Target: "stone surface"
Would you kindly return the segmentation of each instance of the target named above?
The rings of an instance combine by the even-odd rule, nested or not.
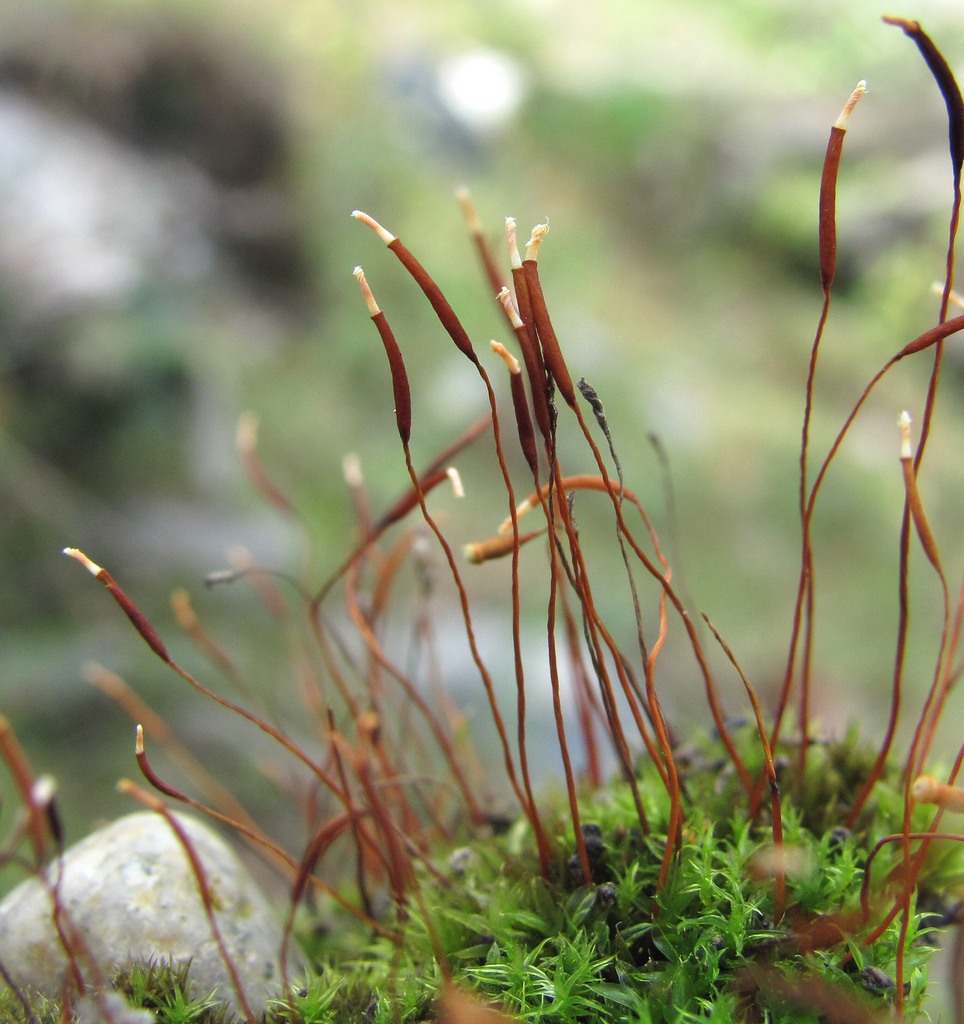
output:
[[[77,958],[86,981],[95,982],[132,957],[139,959],[162,958],[192,961],[190,976],[198,995],[215,990],[236,1009],[234,990],[203,907],[196,880],[183,847],[164,817],[147,811],[123,817],[67,850],[62,861],[60,900],[65,916],[81,937],[88,953]],[[280,991],[281,926],[255,882],[226,842],[199,820],[177,815],[204,867],[222,937],[244,986],[247,999],[256,1016],[264,1010],[268,999]],[[53,902],[49,885],[31,877],[0,902],[0,962],[21,992],[30,990],[56,997],[61,991],[68,962],[52,921]],[[56,880],[57,864],[45,869],[49,882]]]

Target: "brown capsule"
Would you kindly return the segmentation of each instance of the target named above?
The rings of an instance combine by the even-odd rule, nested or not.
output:
[[[295,513],[295,508],[289,499],[270,479],[257,453],[257,441],[258,419],[253,413],[245,412],[239,418],[236,430],[236,447],[243,467],[254,487],[276,508],[284,514],[291,515]]]
[[[910,414],[904,410],[899,419],[901,441],[900,458],[907,502],[922,547],[928,559],[938,572],[942,571],[938,547],[929,524],[917,484],[916,474],[913,462],[913,451],[910,433]]]
[[[531,312],[524,269],[520,266],[512,269],[519,310],[514,307],[508,288],[503,287],[497,296],[503,307],[519,343],[528,377],[535,419],[544,438],[548,441],[551,435],[552,418],[549,411],[547,388],[547,375],[541,351],[532,325]]]
[[[849,116],[860,97],[866,90],[866,82],[860,81],[832,127],[824,161],[820,188],[819,209],[819,262],[822,288],[825,294],[829,292],[835,274],[836,248],[835,195],[837,177],[843,140]]]
[[[460,321],[439,287],[414,255],[399,239],[366,213],[358,210],[352,212],[352,216],[371,228],[396,256],[426,295],[441,323],[457,346],[474,364],[479,365],[479,361],[469,338]]]
[[[358,281],[369,309],[371,318],[381,338],[389,364],[395,405],[395,416],[398,431],[403,444],[407,445],[411,436],[412,409],[410,385],[402,354],[387,319],[376,303],[361,266],[354,269],[354,275]]]
[[[141,612],[105,569],[93,562],[81,550],[67,547],[62,552],[78,561],[107,588],[109,592],[150,648],[167,664],[173,664],[164,644],[160,637]]]
[[[141,724],[136,724],[135,755],[139,768],[147,781],[160,792],[181,802],[189,802],[184,794],[180,791],[166,783],[156,774],[148,761],[144,747],[144,739],[143,728]]]
[[[954,75],[947,62],[928,35],[923,30],[919,22],[893,16],[884,16],[882,20],[886,23],[901,28],[907,36],[915,42],[935,80],[944,99],[948,116],[950,153],[956,182],[960,180],[962,165],[964,161],[964,101]]]
[[[428,299],[440,321],[455,344],[477,366],[479,361],[467,333],[442,291],[417,259],[397,237],[389,246],[418,284]]]
[[[523,264],[536,332],[541,346],[543,359],[547,370],[568,405],[573,407],[576,403],[574,385],[561,351],[559,343],[550,319],[538,272],[537,261],[526,259]]]
[[[407,490],[377,521],[373,528],[373,535],[380,534],[391,525],[401,519],[417,506],[419,496],[418,491],[413,487]],[[435,470],[428,474],[423,474],[419,479],[419,488],[424,495],[446,480],[450,479],[449,470],[445,468]]]
[[[964,328],[964,314],[942,322],[929,329],[907,344],[891,360],[892,364],[907,356],[924,350]]]
[[[493,340],[490,344],[494,352],[502,358],[510,372],[510,389],[517,425],[518,436],[523,454],[530,469],[534,474],[538,474],[538,456],[533,427],[521,374],[521,367],[517,359],[500,343]]]

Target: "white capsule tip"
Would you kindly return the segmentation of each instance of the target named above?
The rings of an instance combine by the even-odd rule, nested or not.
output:
[[[913,458],[913,451],[910,432],[911,420],[910,414],[905,410],[901,414],[898,420],[898,424],[900,432],[900,458],[904,460]]]
[[[32,806],[40,808],[47,807],[52,803],[58,787],[56,779],[52,775],[44,774],[36,779],[30,789],[30,799]]]
[[[353,210],[351,216],[356,219],[359,220],[375,231],[385,244],[388,245],[394,241],[396,236],[392,234],[373,218],[365,212],[358,210]]]
[[[70,547],[63,548],[63,554],[73,558],[81,563],[92,575],[97,576],[104,571],[103,569],[86,556],[83,552],[78,549]]]
[[[454,495],[458,498],[463,498],[465,493],[460,474],[455,467],[450,467],[445,471],[451,483]]]

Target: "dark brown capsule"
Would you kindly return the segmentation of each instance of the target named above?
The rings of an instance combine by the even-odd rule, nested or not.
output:
[[[516,418],[518,434],[521,448],[528,465],[533,474],[538,474],[538,456],[532,422],[522,379],[521,367],[517,359],[500,343],[493,340],[490,344],[494,352],[502,358],[510,372],[510,389]]]
[[[523,264],[532,311],[533,320],[542,350],[543,359],[547,370],[568,405],[573,407],[576,403],[575,389],[550,318],[539,278],[537,261],[526,259]]]
[[[548,441],[551,435],[552,418],[549,411],[546,370],[532,323],[524,268],[520,266],[512,269],[519,310],[515,309],[508,288],[503,287],[497,295],[515,332],[528,376],[535,419],[544,438]]]
[[[361,267],[356,267],[354,271],[369,309],[370,315],[382,341],[389,364],[395,405],[395,414],[398,431],[403,444],[407,445],[411,435],[412,412],[410,385],[402,354],[386,317],[377,304]]]
[[[819,203],[819,261],[822,289],[826,295],[829,291],[835,274],[836,252],[836,223],[835,219],[836,185],[843,141],[849,116],[861,95],[866,91],[866,83],[862,80],[854,90],[831,129],[822,172]]]
[[[944,99],[948,116],[949,145],[955,181],[959,183],[964,162],[964,101],[954,75],[945,59],[931,39],[923,30],[919,22],[893,16],[883,16],[883,22],[901,28],[907,36],[915,42],[935,80]]]
[[[929,329],[907,344],[892,358],[891,363],[897,362],[907,356],[926,349],[951,335],[956,333],[964,328],[964,314],[958,316],[942,322]]]
[[[119,606],[151,649],[167,664],[173,664],[162,640],[143,614],[104,568],[93,562],[80,550],[73,548],[65,548],[63,552],[81,563],[96,578],[101,581]]]
[[[476,365],[480,365],[475,351],[467,334],[441,290],[411,251],[393,234],[364,211],[354,210],[352,216],[369,226],[395,255],[407,270],[425,294],[445,329],[460,350]]]

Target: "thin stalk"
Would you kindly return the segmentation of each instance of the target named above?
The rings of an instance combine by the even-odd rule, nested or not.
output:
[[[428,510],[412,460],[409,442],[410,431],[404,431],[401,424],[399,429],[406,465],[424,518],[442,549],[459,596],[459,602],[471,655],[485,690],[493,720],[502,746],[504,763],[510,783],[520,805],[534,826],[538,816],[535,806],[529,802],[518,780],[505,726],[498,704],[492,679],[478,649],[467,594],[450,545]],[[366,214],[355,211],[354,216],[372,228],[395,254],[425,294],[451,339],[475,366],[485,387],[489,402],[496,451],[510,503],[510,508],[514,509],[514,497],[501,445],[497,409],[491,383],[475,352],[465,331],[441,290],[403,243]],[[394,354],[393,377],[404,375],[404,366],[398,346],[386,342],[386,352],[391,347]],[[384,339],[392,334],[383,314],[379,310],[379,332]]]
[[[119,791],[131,796],[163,817],[174,833],[186,855],[195,878],[208,922],[222,961],[228,973],[242,1013],[248,1024],[258,1024],[249,1003],[236,965],[228,951],[215,915],[214,902],[204,867],[194,846],[181,824],[161,801],[129,780],[123,779],[116,784]]]
[[[159,635],[143,614],[113,579],[107,570],[93,562],[82,552],[73,548],[66,548],[63,552],[79,562],[102,583],[148,645],[166,665],[199,693],[249,722],[273,739],[309,769],[336,797],[343,800],[345,796],[334,779],[296,744],[279,730],[248,710],[206,687],[172,659]]]
[[[814,583],[811,535],[812,514],[807,509],[807,467],[815,374],[819,351],[830,308],[831,290],[836,268],[836,188],[842,147],[849,117],[867,86],[862,80],[854,90],[831,129],[823,165],[820,189],[818,228],[819,265],[823,302],[811,350],[806,382],[799,466],[799,512],[801,527],[801,570],[797,598],[793,613],[791,635],[784,678],[775,713],[769,743],[776,750],[782,719],[790,696],[801,626],[804,634],[804,651],[801,672],[801,692],[798,721],[801,732],[797,771],[800,781],[804,777],[808,744],[810,675],[812,648]]]
[[[756,725],[764,756],[764,766],[770,789],[773,844],[776,856],[774,906],[774,920],[778,925],[786,909],[786,876],[783,854],[784,849],[782,819],[779,785],[771,747],[767,735],[760,704],[755,690],[747,678],[730,647],[704,612],[703,617],[731,664],[740,676],[752,706]]]
[[[138,725],[135,754],[139,769],[148,783],[160,792],[235,831],[263,856],[277,867],[282,865],[289,878],[294,878],[298,870],[298,863],[290,854],[264,834],[256,825],[249,825],[185,794],[160,778],[148,761],[144,745],[142,726]],[[379,934],[392,938],[394,934],[382,926],[367,912],[355,906],[335,887],[312,874],[310,881],[315,888],[324,893],[367,926]]]

